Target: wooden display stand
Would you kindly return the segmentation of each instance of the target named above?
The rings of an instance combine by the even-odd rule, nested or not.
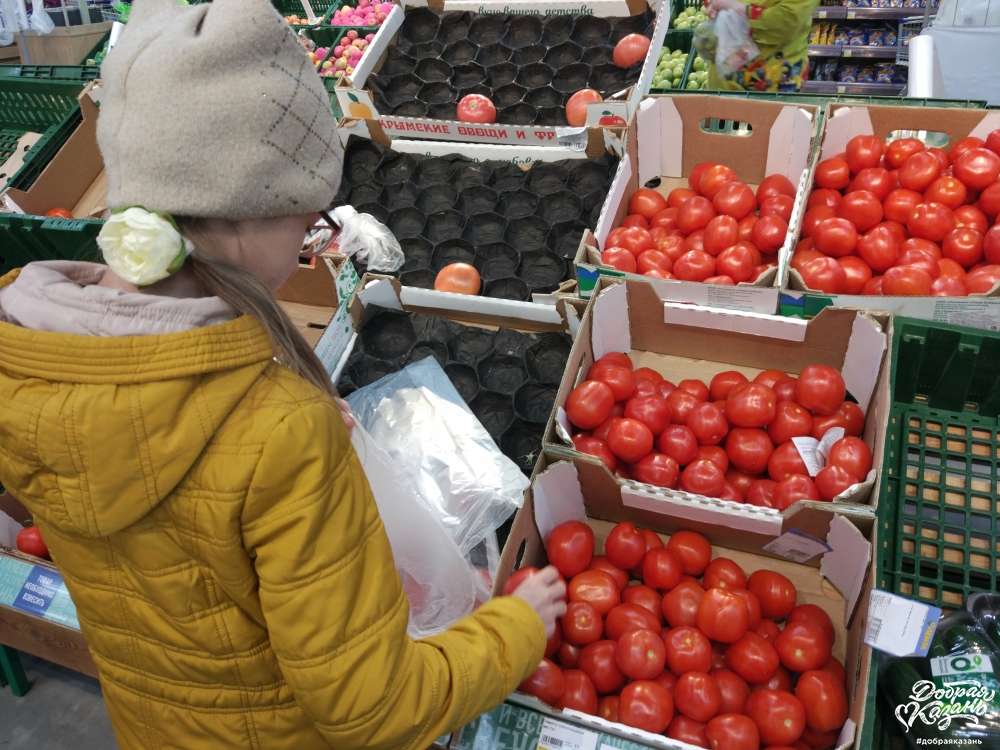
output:
[[[40,35],[33,32],[23,32],[16,35],[22,63],[34,65],[78,65],[85,56],[111,28],[112,22],[101,22],[75,26],[57,27],[50,34]]]

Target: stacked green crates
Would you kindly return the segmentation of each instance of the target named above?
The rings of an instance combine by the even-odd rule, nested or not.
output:
[[[100,257],[95,238],[104,222],[93,220],[70,220],[7,214],[0,216],[0,275],[31,262],[41,260],[82,260],[97,261]]]

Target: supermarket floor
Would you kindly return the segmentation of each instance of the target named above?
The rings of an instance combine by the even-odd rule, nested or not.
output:
[[[32,687],[24,697],[15,698],[7,687],[0,689],[0,750],[114,750],[116,745],[97,681],[22,653],[22,663]]]

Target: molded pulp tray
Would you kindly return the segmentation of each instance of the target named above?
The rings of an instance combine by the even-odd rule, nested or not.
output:
[[[572,344],[569,335],[558,333],[525,333],[508,329],[493,330],[465,325],[425,314],[403,312],[373,305],[367,308],[373,312],[361,328],[357,342],[337,386],[340,393],[345,395],[426,356],[436,357],[460,394],[506,456],[515,461],[526,475],[530,475],[541,448],[542,436]]]
[[[348,144],[338,204],[349,204],[387,224],[401,244],[407,259],[399,274],[402,284],[431,289],[437,272],[448,263],[467,262],[476,266],[482,277],[484,296],[527,301],[533,293],[552,292],[573,273],[571,263],[585,228],[594,226],[619,161],[613,157],[537,162],[527,170],[505,161],[475,161],[459,155],[427,156],[395,152],[369,140],[353,137]]]
[[[632,32],[651,36],[655,16],[651,9],[632,17],[604,18],[587,15],[560,15],[547,17],[499,14],[481,15],[468,12],[438,13],[427,8],[409,9],[397,35],[387,51],[380,70],[368,79],[376,107],[383,115],[456,119],[456,104],[466,94],[479,93],[489,97],[496,106],[498,124],[565,126],[565,104],[571,95],[582,88],[596,88],[605,98],[638,82],[642,62],[624,70],[612,64],[611,56],[615,43]]]

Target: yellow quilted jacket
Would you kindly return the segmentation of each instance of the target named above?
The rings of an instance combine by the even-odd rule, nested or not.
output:
[[[493,600],[440,636],[414,642],[406,637],[408,607],[378,512],[336,406],[303,380],[273,362],[269,339],[254,319],[242,317],[227,323],[164,336],[101,338],[37,332],[0,322],[0,481],[31,510],[68,585],[100,674],[104,695],[122,750],[311,750],[315,748],[421,748],[499,702],[538,664],[546,641],[540,619],[523,601],[508,597]]]

